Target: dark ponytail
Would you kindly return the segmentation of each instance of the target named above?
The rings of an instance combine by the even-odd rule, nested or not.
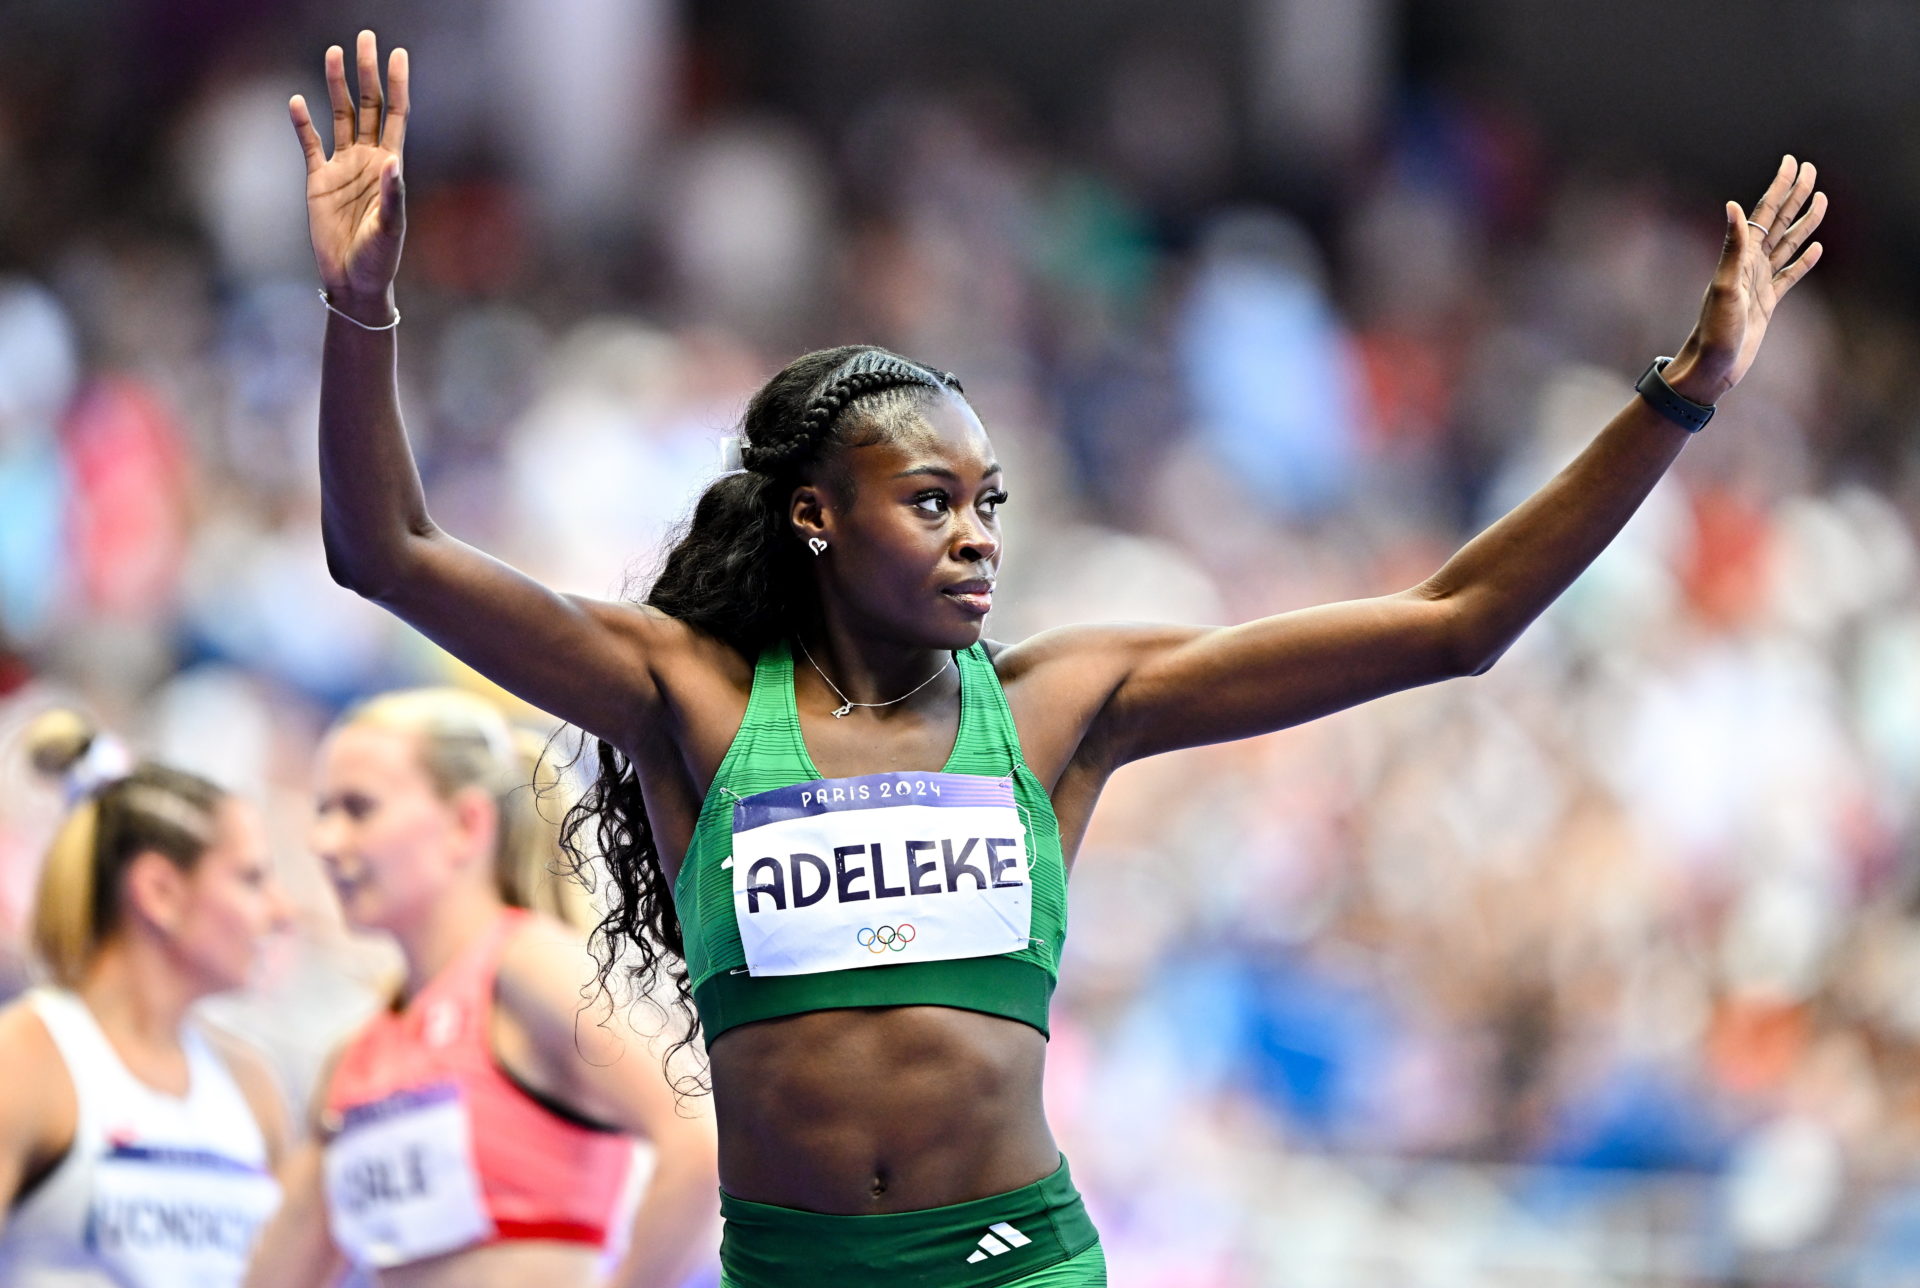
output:
[[[872,346],[846,346],[804,354],[775,375],[751,399],[742,424],[742,468],[723,475],[706,489],[643,602],[731,646],[750,662],[769,644],[794,634],[815,613],[814,585],[803,547],[789,520],[788,503],[796,486],[833,469],[840,450],[885,440],[928,396],[962,390],[957,378]],[[651,994],[664,967],[688,1026],[675,1050],[690,1044],[697,1028],[681,930],[633,766],[619,748],[595,739],[596,779],[564,817],[561,845],[576,873],[585,874],[595,853],[603,857],[608,877],[606,911],[592,938],[604,989],[630,946],[639,957],[626,973],[638,994]]]

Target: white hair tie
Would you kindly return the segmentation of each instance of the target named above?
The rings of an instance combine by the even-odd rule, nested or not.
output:
[[[719,444],[720,466],[722,473],[732,473],[741,472],[745,469],[743,453],[742,437],[738,435],[727,435],[721,439]]]
[[[85,751],[66,772],[64,778],[69,805],[93,794],[129,776],[136,764],[127,746],[111,734],[99,733],[92,737]]]

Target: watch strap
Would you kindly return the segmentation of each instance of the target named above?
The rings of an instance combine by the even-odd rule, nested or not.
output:
[[[1662,415],[1691,433],[1695,433],[1704,428],[1714,415],[1715,406],[1695,403],[1677,392],[1668,384],[1663,375],[1664,368],[1674,360],[1669,355],[1655,358],[1634,386],[1637,393]]]

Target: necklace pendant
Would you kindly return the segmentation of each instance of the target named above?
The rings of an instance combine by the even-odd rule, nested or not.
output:
[[[849,702],[842,706],[832,712],[833,717],[837,719],[843,718],[850,714],[853,705]]]

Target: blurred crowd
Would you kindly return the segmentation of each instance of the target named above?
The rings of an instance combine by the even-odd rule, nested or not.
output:
[[[1171,1288],[1283,1285],[1872,1285],[1920,1282],[1920,816],[1920,472],[1915,321],[1815,276],[1777,316],[1758,365],[1612,548],[1487,676],[1398,696],[1276,736],[1144,762],[1115,778],[1078,860],[1051,1062],[1052,1112],[1122,1284]],[[1204,77],[1169,63],[1149,104],[1117,103],[1105,144],[1066,147],[979,92],[885,93],[831,129],[674,84],[587,111],[574,141],[500,130],[497,102],[451,68],[487,62],[477,37],[447,28],[411,36],[416,78],[400,332],[403,404],[438,523],[568,591],[637,595],[756,384],[804,347],[871,339],[960,374],[1008,466],[1007,557],[996,638],[1086,619],[1228,621],[1415,585],[1469,535],[1551,476],[1626,400],[1640,368],[1684,339],[1719,244],[1719,200],[1678,176],[1582,168],[1469,96],[1408,92],[1332,198],[1192,202],[1230,151]],[[30,234],[0,284],[0,912],[13,988],[30,976],[18,930],[58,803],[11,741],[32,712],[77,699],[150,753],[208,774],[267,805],[300,923],[257,990],[222,1012],[272,1052],[296,1096],[392,964],[381,948],[348,939],[305,844],[314,738],[346,701],[400,683],[482,683],[399,623],[330,583],[320,546],[314,436],[321,332],[286,95],[318,96],[319,51],[343,28],[267,64],[221,63],[166,98],[137,200],[94,202],[51,179],[59,221],[22,214],[39,156],[20,111],[0,131],[1,222]],[[674,65],[677,46],[651,8],[600,6],[623,37],[555,93],[565,111]]]

